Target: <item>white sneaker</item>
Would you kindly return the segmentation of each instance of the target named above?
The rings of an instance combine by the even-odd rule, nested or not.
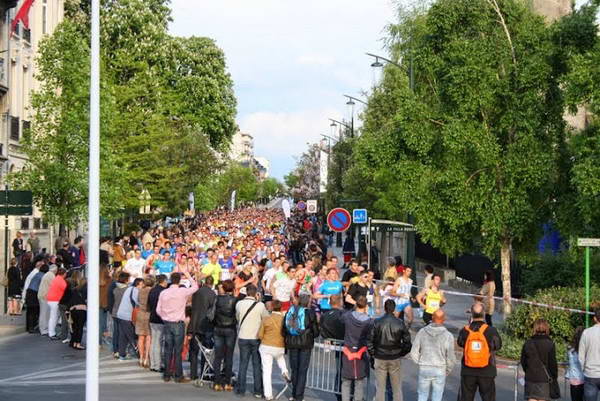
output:
[[[63,340],[62,341],[63,344],[69,343],[70,340],[68,338]]]

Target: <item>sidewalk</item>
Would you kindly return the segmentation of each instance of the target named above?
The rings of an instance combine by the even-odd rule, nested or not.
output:
[[[20,334],[25,332],[25,314],[20,316],[0,315],[0,338],[2,338],[15,335]]]

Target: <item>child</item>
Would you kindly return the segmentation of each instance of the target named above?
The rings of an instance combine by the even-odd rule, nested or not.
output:
[[[569,379],[570,385],[571,401],[583,401],[584,389],[584,377],[578,357],[579,344],[584,328],[580,326],[576,329],[570,346],[568,350],[568,369],[565,376]]]

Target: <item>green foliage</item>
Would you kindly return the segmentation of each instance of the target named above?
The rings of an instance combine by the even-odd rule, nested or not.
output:
[[[231,77],[227,74],[224,54],[210,38],[176,38],[167,34],[170,17],[169,0],[109,0],[102,3],[101,18],[102,101],[101,110],[101,203],[103,217],[115,217],[127,209],[138,209],[141,189],[149,190],[153,205],[166,213],[178,213],[187,208],[188,193],[222,168],[215,150],[225,151],[236,128],[235,122],[236,106]],[[27,168],[12,178],[23,187],[32,189],[36,203],[51,221],[71,225],[85,216],[87,203],[87,144],[89,97],[89,3],[79,0],[69,0],[65,6],[66,18],[53,33],[41,42],[37,63],[40,67],[37,78],[41,83],[41,89],[32,94],[32,136],[23,149],[29,158]]]
[[[502,347],[496,354],[501,357],[518,361],[521,356],[522,348],[526,340],[526,338],[515,337],[505,332],[501,332],[502,342],[503,342]],[[556,357],[558,362],[567,361],[567,353],[569,342],[559,339],[554,338],[556,349]]]
[[[270,177],[263,180],[260,184],[259,193],[261,198],[270,198],[274,197],[279,194],[283,193],[283,185],[277,181],[277,179]]]

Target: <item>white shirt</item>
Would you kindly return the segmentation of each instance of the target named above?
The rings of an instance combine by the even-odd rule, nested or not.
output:
[[[274,283],[275,294],[273,294],[278,301],[282,302],[289,302],[296,285],[296,281],[287,277],[279,279]]]
[[[129,281],[132,282],[137,278],[143,278],[144,270],[146,262],[144,259],[140,258],[141,259],[132,258],[127,261],[125,266],[123,270],[131,275]]]
[[[270,288],[273,279],[278,271],[275,267],[271,267],[273,268],[268,269],[263,276],[263,280],[265,283],[265,294],[267,295],[271,295]]]

